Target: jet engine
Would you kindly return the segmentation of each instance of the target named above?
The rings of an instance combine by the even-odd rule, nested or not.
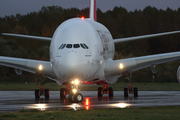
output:
[[[151,65],[151,69],[153,74],[156,74],[157,73],[156,66],[157,65]]]
[[[180,67],[179,65],[177,72],[177,78],[180,84]]]
[[[15,72],[16,74],[21,75],[22,74],[22,70],[21,70],[17,68],[16,67]]]

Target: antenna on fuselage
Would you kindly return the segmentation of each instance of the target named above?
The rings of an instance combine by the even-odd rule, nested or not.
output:
[[[89,18],[92,20],[97,21],[97,17],[96,8],[96,0],[90,0],[90,3],[89,10],[90,8],[89,13]]]

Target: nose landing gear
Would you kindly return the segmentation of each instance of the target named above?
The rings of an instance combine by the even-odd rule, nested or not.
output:
[[[82,101],[83,99],[83,97],[81,93],[76,93],[74,94],[70,94],[68,99],[70,99],[68,100],[72,103],[76,102],[74,103],[78,103]]]
[[[79,81],[75,80],[76,81],[71,81],[71,83],[68,83],[66,86],[66,88],[61,88],[60,92],[60,96],[61,98],[65,98],[65,96],[69,94],[69,97],[68,98],[71,103],[78,103],[82,101],[83,100],[83,96],[80,92],[79,94],[78,84],[79,86]]]

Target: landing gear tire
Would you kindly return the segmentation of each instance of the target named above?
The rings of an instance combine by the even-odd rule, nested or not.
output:
[[[134,97],[138,97],[138,91],[137,87],[134,87]]]
[[[45,98],[48,99],[49,97],[49,89],[45,89]]]
[[[109,87],[109,97],[113,97],[114,93],[113,95],[113,88],[111,87]]]
[[[103,95],[103,88],[102,87],[98,87],[98,97],[102,97]]]
[[[66,94],[66,89],[65,88],[61,88],[60,91],[60,98],[65,98]]]
[[[69,94],[69,97],[68,98],[71,103],[74,103],[74,94]]]
[[[38,99],[40,98],[40,94],[39,89],[36,89],[35,92],[35,98]]]
[[[124,89],[124,97],[127,98],[128,96],[128,88],[126,86]]]
[[[78,103],[82,101],[83,99],[83,97],[81,93],[78,93],[74,95],[74,102]]]

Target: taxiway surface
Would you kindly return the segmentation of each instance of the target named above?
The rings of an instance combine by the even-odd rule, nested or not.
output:
[[[99,98],[97,96],[97,91],[81,91],[81,92],[84,97],[83,101],[81,103],[75,104],[68,102],[68,98],[64,99],[59,99],[60,94],[59,91],[50,91],[50,97],[49,99],[45,99],[43,95],[39,100],[34,99],[34,91],[0,91],[0,112],[10,112],[17,111],[25,109],[36,109],[45,110],[66,109],[72,109],[76,110],[81,109],[85,109],[87,110],[95,108],[117,108],[134,107],[138,107],[159,106],[171,106],[180,105],[180,91],[139,91],[139,97],[134,99],[133,95],[129,95],[129,97],[128,98],[124,98],[123,93],[124,95],[123,91],[114,91],[114,97],[110,98],[106,95],[103,96],[105,97]]]

